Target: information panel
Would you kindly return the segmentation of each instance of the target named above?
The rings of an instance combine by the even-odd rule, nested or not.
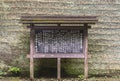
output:
[[[83,52],[83,30],[77,29],[41,29],[43,30],[36,31],[35,42],[35,47],[36,53],[52,54],[79,54]]]

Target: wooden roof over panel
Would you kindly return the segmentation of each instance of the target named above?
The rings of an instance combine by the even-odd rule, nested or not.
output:
[[[78,24],[76,23],[82,24],[86,24],[84,23],[89,24],[94,24],[98,21],[97,16],[46,16],[39,15],[35,16],[22,16],[21,18],[21,22],[24,24],[55,24],[53,23],[58,24]]]

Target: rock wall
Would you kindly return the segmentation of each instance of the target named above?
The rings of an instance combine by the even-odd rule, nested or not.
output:
[[[120,0],[1,0],[0,3],[0,61],[4,61],[5,63],[9,65],[18,66],[24,68],[28,68],[29,67],[28,60],[25,55],[29,53],[29,29],[26,28],[20,21],[21,16],[26,15],[34,15],[38,14],[51,15],[63,15],[82,16],[98,16],[98,20],[99,22],[95,25],[93,25],[91,29],[89,31],[89,56],[91,56],[91,58],[89,58],[89,66],[90,70],[95,70],[93,69],[100,70],[105,70],[109,69],[120,70],[120,20]],[[63,61],[63,64],[65,66],[66,72],[71,73],[75,68],[77,73],[78,71],[78,65],[81,61],[72,59],[74,60],[71,60]],[[67,62],[66,65],[64,62]]]

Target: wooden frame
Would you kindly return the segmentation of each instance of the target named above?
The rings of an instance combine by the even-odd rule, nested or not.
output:
[[[33,81],[34,77],[34,60],[33,56],[35,53],[34,45],[35,47],[34,43],[34,39],[35,31],[36,30],[32,29],[30,31],[30,77],[31,81]],[[32,26],[32,25],[31,24],[31,26]]]
[[[85,80],[88,76],[88,40],[87,42],[88,36],[88,28],[90,28],[89,24],[95,24],[97,21],[97,17],[95,16],[90,17],[92,16],[23,16],[22,19],[21,18],[23,24],[29,24],[28,29],[29,27],[31,31],[30,32],[30,55],[27,55],[28,58],[30,58],[30,77],[32,81],[34,78],[34,58],[57,58],[57,77],[59,81],[61,78],[61,68],[60,70],[61,65],[60,60],[61,62],[61,58],[84,58],[84,72]],[[49,54],[39,53],[35,53],[35,43],[34,45],[35,37],[35,33],[36,29],[37,31],[41,29],[60,29],[58,28],[63,29],[82,29],[83,31],[83,53],[79,54]],[[36,26],[33,24],[58,24],[55,26]],[[83,26],[61,26],[61,24],[83,24]]]

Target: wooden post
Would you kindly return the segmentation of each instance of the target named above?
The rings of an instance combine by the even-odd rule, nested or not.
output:
[[[58,81],[60,81],[61,77],[61,58],[57,58],[57,77]]]
[[[31,28],[30,33],[30,80],[33,81],[34,77],[34,62],[33,55],[35,51],[34,44],[34,40],[35,30]],[[32,26],[32,25],[31,24],[31,26]]]
[[[84,24],[85,28],[84,33],[84,52],[85,56],[84,61],[84,78],[87,79],[88,75],[88,27],[87,29],[88,25],[86,24]]]

